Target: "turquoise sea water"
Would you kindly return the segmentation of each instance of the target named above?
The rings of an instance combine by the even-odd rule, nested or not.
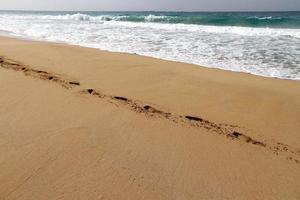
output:
[[[94,11],[86,12],[72,11],[74,12],[62,11],[59,12],[55,11],[31,11],[27,12],[21,11],[0,11],[1,13],[16,14],[50,15],[54,16],[61,15],[65,15],[69,14],[71,15],[79,13],[92,17],[103,16],[103,20],[108,20],[106,21],[114,20],[118,21],[139,22],[152,22],[165,23],[176,24],[180,23],[187,24],[208,25],[225,26],[261,27],[286,28],[300,28],[300,12],[100,12]]]
[[[112,51],[133,53],[165,59],[190,63],[229,70],[238,71],[273,77],[292,79],[300,79],[300,12],[177,12],[76,12],[8,11],[0,11],[0,31],[13,35],[33,39],[60,42],[102,49]]]

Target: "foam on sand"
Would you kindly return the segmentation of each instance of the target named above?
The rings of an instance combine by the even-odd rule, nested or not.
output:
[[[173,22],[180,17],[152,14],[139,15],[111,14],[107,13],[103,14],[72,13],[68,14],[34,13],[0,13],[0,29],[10,32],[12,35],[41,40],[59,42],[96,48],[109,51],[133,53],[158,58],[189,63],[235,71],[250,73],[258,75],[288,79],[300,79],[300,50],[299,46],[300,38],[300,29],[296,28],[241,27],[243,26],[187,24]],[[254,18],[258,20],[275,20],[276,17],[264,16],[255,16]]]

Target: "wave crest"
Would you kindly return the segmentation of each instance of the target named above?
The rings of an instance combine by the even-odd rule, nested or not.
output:
[[[94,22],[101,21],[101,22],[106,21],[122,21],[141,22],[160,22],[164,21],[167,17],[168,16],[162,16],[154,15],[150,14],[146,16],[133,16],[127,15],[129,16],[122,15],[118,16],[104,15],[94,16],[78,13],[74,14],[58,15],[57,16],[51,15],[49,15],[41,16],[41,19],[50,20],[67,20],[86,21],[90,21]]]
[[[68,20],[101,23],[109,21],[136,22],[152,23],[177,24],[203,25],[226,26],[256,27],[260,27],[264,28],[268,27],[273,28],[300,28],[300,16],[265,16],[261,15],[261,16],[238,15],[234,16],[226,14],[205,14],[179,14],[155,13],[150,14],[128,13],[123,13],[119,15],[112,13],[96,13],[95,15],[91,14],[79,13],[74,14],[56,15],[20,15],[15,17],[19,19],[31,19],[54,20]]]

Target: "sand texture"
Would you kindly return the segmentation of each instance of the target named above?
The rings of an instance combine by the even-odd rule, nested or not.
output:
[[[94,49],[51,43],[26,41],[0,36],[0,199],[32,199],[47,200],[57,199],[148,200],[251,199],[281,199],[296,200],[300,198],[300,82],[260,77],[248,74],[206,68],[182,63],[166,61],[135,55],[107,52]]]

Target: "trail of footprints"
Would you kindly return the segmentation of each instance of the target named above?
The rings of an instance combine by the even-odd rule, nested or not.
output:
[[[282,155],[288,160],[293,161],[300,164],[300,150],[290,147],[289,145],[278,142],[265,142],[254,139],[242,133],[240,127],[234,125],[224,124],[220,124],[209,121],[198,117],[186,115],[185,116],[163,111],[158,109],[151,105],[145,104],[141,102],[129,99],[125,97],[117,96],[113,96],[102,93],[94,89],[84,89],[80,90],[80,94],[90,95],[101,99],[114,104],[122,106],[135,112],[144,114],[150,117],[162,118],[184,126],[188,126],[196,128],[201,128],[217,134],[225,136],[230,139],[234,140],[238,140],[242,142],[258,146],[267,149],[271,151],[277,155]],[[7,69],[11,69],[17,71],[23,72],[25,75],[40,79],[58,84],[63,87],[67,89],[72,89],[75,87],[80,87],[80,82],[66,79],[60,75],[51,73],[45,71],[37,70],[23,64],[7,59],[0,57],[0,67]]]
[[[44,80],[51,81],[56,83],[67,89],[71,89],[75,86],[79,86],[80,84],[79,82],[75,81],[68,80],[56,74],[50,73],[45,71],[33,69],[28,66],[21,64],[11,60],[5,59],[2,57],[0,57],[0,64],[2,68],[11,69],[16,71],[20,71],[24,73],[25,75],[37,78]]]

